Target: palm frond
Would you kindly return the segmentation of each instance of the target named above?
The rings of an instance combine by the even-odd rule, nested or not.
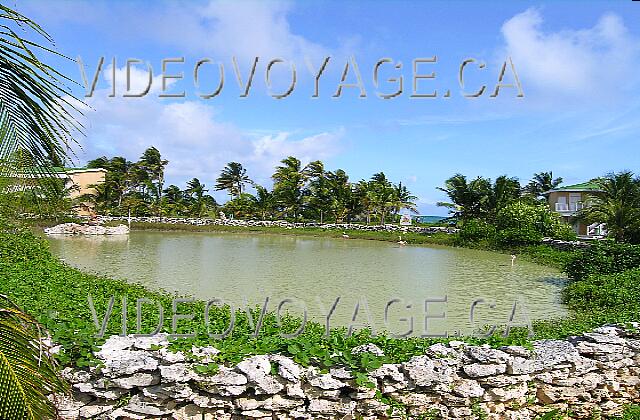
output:
[[[64,83],[71,80],[39,59],[35,52],[51,53],[69,59],[51,49],[23,37],[22,33],[33,34],[42,38],[47,42],[52,42],[50,36],[36,23],[19,13],[0,4],[0,177],[20,182],[26,179],[34,179],[46,186],[46,179],[56,178],[52,167],[65,162],[73,155],[72,146],[78,145],[75,139],[75,134],[82,134],[84,128],[75,116],[82,113],[79,107],[80,101],[72,95]],[[28,159],[16,158],[16,154],[27,155]]]
[[[46,397],[50,394],[67,391],[67,384],[57,376],[55,363],[42,343],[39,325],[35,319],[22,311],[5,296],[0,294],[0,419],[22,419],[33,420],[56,418],[56,406]]]

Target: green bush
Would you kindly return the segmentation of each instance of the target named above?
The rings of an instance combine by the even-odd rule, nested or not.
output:
[[[525,226],[527,227],[511,228],[505,229],[498,232],[496,238],[498,243],[502,245],[532,245],[541,243],[543,238],[542,234],[534,228],[530,226]]]
[[[472,219],[462,222],[459,233],[459,239],[463,242],[477,242],[488,239],[491,239],[495,236],[496,230],[494,226],[481,219]]]
[[[562,222],[558,215],[550,210],[548,206],[543,204],[534,204],[518,201],[509,204],[498,211],[496,218],[497,239],[498,243],[504,246],[515,245],[528,245],[540,243],[544,237],[551,237],[566,240],[571,240],[575,239],[575,234],[569,226]]]
[[[640,268],[640,245],[623,244],[611,242],[602,242],[593,245],[585,250],[578,252],[576,256],[566,265],[565,270],[570,279],[574,281],[583,280],[594,274],[608,274],[619,273],[631,269]]]
[[[577,235],[575,231],[572,226],[568,224],[558,220],[558,223],[554,223],[554,225],[551,237],[554,239],[557,239],[567,241],[574,241],[577,239]]]
[[[579,281],[569,284],[564,291],[565,299],[568,304],[575,308],[587,309],[592,307],[596,307],[601,310],[620,312],[628,314],[635,314],[636,318],[640,312],[640,269],[634,269],[619,273],[604,275],[593,275],[584,280]]]

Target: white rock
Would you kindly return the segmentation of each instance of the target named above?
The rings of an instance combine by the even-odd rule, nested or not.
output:
[[[458,381],[454,384],[452,389],[455,394],[462,397],[479,398],[484,394],[484,390],[480,384],[473,380],[469,380],[463,379]]]
[[[200,347],[192,346],[192,354],[202,363],[210,363],[215,361],[215,356],[221,352],[214,347],[210,346],[204,347]]]
[[[281,355],[276,354],[270,356],[270,360],[276,363],[278,367],[278,374],[285,379],[292,382],[296,382],[300,380],[300,378],[304,372],[301,366],[294,362],[291,358]]]
[[[465,349],[466,353],[472,358],[477,361],[481,363],[490,364],[502,364],[507,362],[513,358],[510,355],[500,350],[490,348],[486,348],[475,346],[470,346]]]
[[[271,365],[269,361],[269,357],[265,355],[257,355],[244,360],[237,365],[237,369],[244,373],[254,387],[256,394],[275,394],[282,390],[285,387],[275,379],[271,374]]]
[[[351,352],[354,355],[367,352],[377,356],[384,356],[384,353],[377,345],[370,343],[366,344],[365,344],[354,347]]]
[[[137,349],[144,350],[150,350],[154,346],[159,346],[166,347],[169,343],[167,334],[160,333],[152,336],[134,336],[133,347]]]
[[[137,373],[130,376],[124,377],[119,377],[112,380],[113,384],[120,388],[129,389],[136,387],[145,387],[158,384],[160,380],[160,378],[157,374],[155,375],[148,373]]]
[[[175,364],[163,366],[164,365],[159,366],[163,382],[187,382],[198,377],[198,376],[192,369],[190,365],[182,363],[175,363]]]
[[[508,366],[501,364],[487,364],[473,363],[475,364],[465,365],[463,369],[466,375],[472,378],[476,378],[499,374],[506,372]]]
[[[341,388],[346,387],[345,383],[334,378],[329,374],[324,374],[320,373],[318,369],[314,367],[310,367],[307,371],[307,376],[306,374],[307,381],[310,385],[325,390],[332,390]]]
[[[414,356],[407,362],[402,365],[404,370],[412,381],[418,386],[427,387],[439,383],[447,384],[453,381],[456,363],[452,363],[449,359],[437,359],[433,360],[426,356]]]

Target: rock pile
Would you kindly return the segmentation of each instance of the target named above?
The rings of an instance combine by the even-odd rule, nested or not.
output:
[[[71,223],[63,223],[50,228],[45,228],[44,232],[49,235],[58,234],[74,235],[78,234],[89,235],[121,235],[128,234],[129,230],[128,226],[122,224],[115,227],[107,227],[99,225],[94,225]]]
[[[163,335],[151,337],[110,337],[96,355],[104,366],[86,371],[65,370],[64,374],[73,385],[73,399],[63,398],[58,402],[63,418],[140,419],[334,419],[431,418],[454,419],[532,419],[555,408],[571,411],[576,418],[591,418],[594,413],[613,415],[621,412],[623,405],[640,402],[640,334],[620,327],[606,326],[567,340],[543,340],[535,342],[532,350],[517,346],[508,346],[496,349],[485,346],[471,346],[459,341],[432,345],[424,355],[415,356],[404,363],[386,364],[368,374],[373,388],[357,385],[351,372],[343,368],[334,368],[325,374],[314,367],[303,368],[288,357],[277,354],[251,356],[233,367],[221,366],[215,374],[206,375],[195,372],[194,366],[212,361],[218,352],[214,347],[194,348],[188,354],[169,351],[167,337]],[[353,350],[382,354],[380,349],[370,344]]]

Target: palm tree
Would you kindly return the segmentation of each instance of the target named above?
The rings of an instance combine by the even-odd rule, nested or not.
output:
[[[521,190],[521,186],[517,178],[510,177],[503,175],[496,178],[491,187],[488,204],[489,218],[494,219],[498,211],[510,203],[520,198]]]
[[[246,170],[240,163],[234,162],[229,162],[221,172],[220,176],[216,179],[215,191],[228,190],[232,197],[238,197],[243,191],[245,184],[252,182],[246,174]]]
[[[286,213],[293,216],[296,221],[304,205],[304,194],[303,189],[309,176],[309,172],[312,168],[308,166],[302,167],[301,161],[293,156],[289,156],[281,161],[282,165],[277,166],[272,178],[274,181],[274,194]],[[317,165],[314,165],[317,169]]]
[[[371,186],[369,181],[364,180],[360,180],[356,185],[354,189],[354,194],[359,198],[360,204],[362,208],[366,215],[366,224],[369,225],[371,220],[371,214],[374,210],[374,201],[373,194]]]
[[[520,195],[520,185],[517,179],[508,177],[503,175],[497,178],[493,184],[489,178],[478,177],[469,182],[463,174],[457,174],[445,181],[445,186],[437,189],[444,192],[449,196],[451,203],[439,202],[438,206],[448,207],[453,216],[465,220],[476,218],[487,219],[493,218],[498,210],[513,201],[518,199]]]
[[[39,325],[35,319],[25,313],[4,295],[0,295],[0,416],[4,419],[24,419],[33,420],[57,418],[57,410],[47,397],[49,394],[66,392],[69,386],[56,375],[57,367],[48,350],[43,345]]]
[[[553,174],[552,170],[547,172],[542,172],[534,174],[533,179],[523,188],[523,192],[528,195],[535,198],[539,198],[549,191],[556,188],[563,182],[563,178],[559,177],[553,179]]]
[[[352,187],[349,182],[349,178],[345,171],[341,169],[339,169],[334,172],[328,172],[326,176],[327,180],[329,197],[330,197],[330,207],[335,219],[336,223],[342,223],[349,212],[352,196]]]
[[[629,171],[617,173],[611,173],[596,181],[602,191],[593,195],[590,200],[589,205],[584,207],[577,217],[590,223],[605,223],[610,234],[618,242],[640,243],[640,178],[634,178],[634,174]]]
[[[417,213],[417,208],[414,201],[418,198],[412,194],[401,182],[396,186],[394,188],[394,193],[392,197],[392,210],[395,215],[399,214],[400,210],[407,209],[413,213]]]
[[[74,133],[82,133],[82,126],[75,118],[73,113],[81,113],[73,102],[78,101],[64,85],[69,79],[50,66],[42,62],[38,57],[43,52],[67,58],[49,48],[25,38],[23,34],[31,34],[52,43],[50,36],[38,25],[30,19],[6,6],[0,5],[0,17],[2,28],[0,32],[0,176],[15,179],[18,174],[31,174],[31,177],[41,180],[51,179],[54,175],[52,166],[61,164],[69,159],[70,147],[77,143],[73,137]],[[11,157],[18,151],[22,151],[29,156],[29,166],[24,166],[11,164]]]
[[[255,184],[256,192],[254,203],[257,212],[259,212],[261,220],[266,220],[266,215],[271,215],[275,207],[275,202],[273,193],[268,191],[265,187]]]
[[[187,183],[187,189],[184,191],[194,200],[193,207],[193,213],[197,216],[201,216],[206,213],[207,207],[206,199],[204,194],[209,190],[205,188],[205,185],[200,182],[198,178],[194,178]]]
[[[370,192],[369,197],[375,211],[379,216],[381,225],[385,225],[385,219],[388,212],[392,210],[394,190],[392,183],[388,180],[383,172],[380,172],[373,175],[369,183]]]
[[[139,167],[148,174],[146,187],[152,190],[157,202],[161,199],[162,195],[164,180],[164,170],[169,161],[162,158],[160,152],[156,147],[150,147],[144,151],[138,163]]]
[[[77,143],[72,135],[82,132],[82,127],[72,114],[80,111],[72,102],[77,100],[64,85],[68,78],[38,58],[43,52],[65,57],[28,39],[24,35],[36,35],[51,44],[52,40],[42,28],[30,19],[4,5],[0,5],[0,17],[2,28],[0,32],[0,178],[19,179],[19,174],[30,174],[45,186],[45,180],[54,178],[53,165],[60,165],[69,159],[70,147]],[[46,395],[66,390],[65,383],[57,377],[55,364],[41,343],[38,324],[32,317],[24,313],[4,296],[0,296],[0,414],[6,419],[45,419],[57,417],[55,406]],[[12,158],[18,150],[29,156],[29,166],[15,165]]]

